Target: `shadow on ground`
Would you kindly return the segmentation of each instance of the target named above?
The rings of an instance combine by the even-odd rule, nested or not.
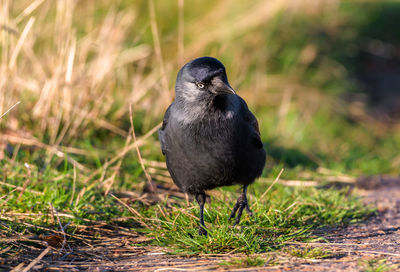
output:
[[[302,151],[298,149],[294,148],[289,148],[283,147],[279,145],[273,140],[264,143],[264,147],[267,151],[268,156],[272,157],[273,160],[277,163],[281,163],[290,168],[294,168],[298,166],[314,169],[318,167],[318,164],[309,156]]]

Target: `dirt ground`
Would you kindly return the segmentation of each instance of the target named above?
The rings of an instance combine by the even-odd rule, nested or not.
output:
[[[377,207],[378,215],[365,222],[343,228],[333,228],[320,230],[318,235],[326,238],[327,242],[302,244],[298,243],[291,245],[297,248],[307,248],[314,247],[321,248],[330,252],[328,257],[320,259],[307,259],[295,257],[288,254],[276,253],[259,254],[258,256],[267,260],[263,267],[240,268],[220,264],[234,258],[243,258],[243,255],[203,255],[192,257],[169,255],[161,248],[146,246],[137,246],[144,238],[138,235],[126,233],[122,240],[117,234],[106,241],[88,242],[83,235],[79,247],[73,248],[67,246],[64,251],[56,250],[51,247],[42,247],[39,251],[37,247],[26,248],[33,254],[26,254],[12,260],[0,260],[0,271],[7,271],[12,268],[16,271],[24,271],[29,266],[35,271],[216,271],[343,271],[400,271],[400,182],[399,178],[379,177],[373,178],[359,178],[355,189],[357,193],[363,196],[366,204],[372,204]],[[114,230],[108,230],[110,236]]]

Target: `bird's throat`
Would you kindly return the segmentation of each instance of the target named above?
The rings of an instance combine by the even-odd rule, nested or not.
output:
[[[217,95],[213,98],[213,102],[212,103],[213,107],[217,110],[224,111],[227,109],[228,101],[228,95],[224,95],[226,94],[222,95]]]

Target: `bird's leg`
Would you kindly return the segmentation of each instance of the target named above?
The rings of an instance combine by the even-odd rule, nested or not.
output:
[[[254,215],[253,214],[249,207],[246,194],[247,192],[247,186],[246,184],[243,188],[243,192],[242,193],[239,197],[234,207],[230,216],[230,219],[234,218],[237,211],[237,215],[235,220],[234,225],[237,225],[239,222],[241,218],[244,207],[250,216]]]
[[[200,217],[199,232],[198,230],[199,235],[207,235],[207,232],[205,228],[204,219],[204,206],[206,199],[206,195],[205,193],[201,193],[196,195],[196,199],[200,207]]]

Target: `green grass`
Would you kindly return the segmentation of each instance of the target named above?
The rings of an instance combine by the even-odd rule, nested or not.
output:
[[[7,219],[2,218],[3,223],[9,224],[11,219],[16,219],[15,226],[19,226],[17,233],[26,228],[21,222],[28,222],[39,226],[59,229],[58,222],[53,219],[57,212],[70,215],[68,218],[60,217],[63,224],[72,223],[71,228],[78,225],[86,225],[93,221],[103,221],[110,222],[116,218],[128,215],[127,211],[118,207],[110,196],[106,197],[95,187],[89,190],[82,182],[73,181],[74,174],[72,170],[57,171],[50,168],[45,169],[41,172],[31,164],[28,169],[26,166],[16,163],[11,167],[2,161],[0,173],[6,183],[14,186],[26,187],[26,190],[16,190],[12,187],[6,186],[2,186],[1,191],[2,199],[0,202],[2,213]],[[28,228],[38,234],[42,233],[41,229]],[[16,215],[20,215],[23,220],[19,221]],[[17,231],[10,228],[11,234]]]
[[[289,255],[300,258],[311,259],[319,259],[328,258],[333,255],[330,251],[323,248],[315,247],[298,248],[294,247],[289,247],[284,250],[289,254]]]
[[[288,243],[296,241],[315,241],[321,238],[312,233],[319,228],[326,226],[342,225],[359,221],[365,218],[372,210],[364,207],[358,199],[346,196],[346,191],[328,190],[321,190],[313,188],[304,189],[298,188],[289,188],[278,185],[272,189],[264,199],[259,198],[265,185],[259,184],[251,187],[250,203],[254,203],[253,210],[254,216],[243,215],[240,226],[233,227],[228,218],[238,193],[229,191],[219,190],[220,195],[218,199],[213,199],[211,205],[207,205],[205,213],[205,220],[209,236],[198,236],[197,205],[186,207],[174,206],[167,208],[161,204],[146,210],[144,214],[149,218],[150,230],[144,229],[142,231],[155,238],[154,243],[158,245],[169,247],[176,253],[193,254],[203,253],[207,254],[237,252],[249,254],[273,251],[281,248]]]
[[[223,262],[219,265],[224,266],[226,266],[240,268],[257,267],[264,266],[266,262],[267,261],[263,258],[256,256],[246,256],[248,257],[238,258],[232,258],[231,260]],[[269,261],[268,259],[268,264],[271,265],[270,259]]]
[[[326,180],[338,177],[354,178],[361,175],[398,174],[400,141],[399,129],[381,124],[369,116],[368,103],[361,103],[361,110],[342,98],[346,94],[363,93],[362,88],[354,82],[358,64],[356,56],[366,38],[390,42],[385,33],[397,34],[395,30],[387,31],[388,23],[381,14],[391,13],[394,4],[368,4],[346,1],[317,7],[310,2],[293,11],[289,1],[221,2],[216,5],[214,1],[184,1],[184,35],[180,38],[177,2],[154,1],[156,17],[151,19],[149,1],[140,1],[134,4],[126,0],[113,1],[101,0],[94,4],[83,2],[68,6],[59,2],[45,1],[28,15],[22,14],[32,1],[18,1],[6,7],[0,17],[0,26],[11,27],[13,31],[0,30],[1,71],[8,80],[0,83],[0,114],[18,101],[22,102],[0,120],[0,136],[16,136],[21,138],[0,139],[0,180],[0,236],[31,234],[47,234],[60,230],[58,218],[69,234],[79,233],[82,227],[99,223],[142,233],[153,239],[151,243],[170,248],[171,252],[184,254],[241,252],[248,254],[281,250],[291,242],[322,240],[315,233],[320,227],[345,225],[366,219],[373,211],[346,190],[325,189]],[[133,122],[139,139],[162,120],[180,63],[201,55],[215,55],[225,64],[231,84],[246,100],[258,118],[263,142],[268,154],[268,160],[262,178],[249,188],[249,199],[254,211],[254,218],[244,214],[240,226],[234,227],[227,217],[238,196],[238,186],[213,190],[211,204],[206,204],[205,220],[209,233],[207,237],[197,235],[198,205],[171,196],[154,205],[127,199],[121,199],[141,215],[135,214],[110,195],[123,192],[140,197],[147,181],[132,145],[127,153],[123,148],[133,144],[130,138],[129,105],[133,103]],[[159,183],[169,182],[165,169],[156,164],[164,160],[155,133],[139,145],[146,167],[154,180]],[[304,187],[291,187],[275,184],[264,198],[260,198],[283,167],[282,180],[318,180],[322,186]],[[12,70],[9,66],[16,45],[32,15],[35,19]],[[311,258],[325,256],[317,249],[296,250],[291,247],[291,254]],[[262,265],[258,260],[246,259],[238,262],[247,265]],[[157,37],[160,41],[162,62],[157,53]],[[354,107],[362,113],[359,117],[353,114]],[[0,242],[0,248],[7,248],[9,244]],[[270,11],[274,14],[261,14],[257,11]],[[179,44],[184,45],[184,52],[178,50]],[[67,60],[74,55],[72,64]]]
[[[0,229],[5,235],[13,235],[25,233],[44,234],[52,233],[43,228],[59,230],[58,213],[62,214],[59,218],[62,225],[68,224],[67,233],[75,233],[81,226],[102,223],[110,225],[121,226],[146,235],[152,239],[151,244],[167,247],[171,249],[170,253],[188,254],[211,253],[227,253],[231,252],[251,254],[278,250],[291,242],[304,242],[324,239],[314,234],[315,230],[325,226],[339,226],[363,220],[372,213],[372,209],[364,206],[359,199],[348,195],[347,188],[343,190],[293,187],[287,187],[277,184],[262,199],[261,196],[271,184],[264,181],[257,182],[249,188],[249,199],[254,214],[253,218],[244,213],[239,226],[233,227],[228,217],[238,195],[238,187],[230,187],[214,190],[211,204],[206,204],[205,220],[209,236],[198,236],[198,205],[192,202],[188,207],[185,201],[173,197],[151,206],[144,205],[140,202],[130,203],[131,207],[140,213],[140,217],[131,212],[110,195],[104,196],[104,190],[97,184],[83,184],[81,179],[74,180],[74,170],[65,165],[61,172],[48,167],[41,171],[33,165],[29,168],[15,162],[12,168],[6,162],[1,162],[0,175],[6,177],[5,181],[9,184],[26,187],[25,192],[13,191],[12,187],[0,186],[3,197],[0,203],[2,214]],[[123,179],[116,181],[115,187],[124,188]],[[128,218],[122,222],[118,218]]]
[[[361,267],[363,267],[364,270],[362,271],[371,272],[378,272],[393,271],[397,269],[397,267],[395,266],[391,266],[386,264],[387,259],[369,259],[371,260],[366,260],[359,263]]]

